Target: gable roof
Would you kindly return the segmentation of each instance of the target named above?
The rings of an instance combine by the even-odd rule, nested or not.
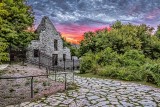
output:
[[[56,33],[58,33],[52,22],[49,18],[50,17],[44,16],[41,21],[41,22],[37,28],[36,31],[36,33],[41,33],[41,31],[46,30],[44,29],[51,26],[51,30],[52,30]],[[48,27],[48,25],[49,25],[49,26]]]

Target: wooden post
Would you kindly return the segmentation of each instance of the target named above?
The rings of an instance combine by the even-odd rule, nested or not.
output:
[[[33,98],[34,91],[33,90],[33,76],[31,79],[31,98]]]

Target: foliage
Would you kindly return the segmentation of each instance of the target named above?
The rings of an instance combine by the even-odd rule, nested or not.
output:
[[[157,28],[157,30],[155,34],[155,36],[157,36],[160,40],[160,24]]]
[[[88,32],[84,34],[84,39],[80,44],[80,48],[79,52],[80,56],[82,56],[89,51],[96,53],[109,47],[111,48],[119,54],[123,54],[127,51],[133,49],[139,50],[142,51],[145,56],[154,59],[158,59],[160,56],[160,40],[156,37],[158,36],[153,36],[151,35],[153,28],[150,27],[143,24],[138,26],[139,25],[135,25],[129,24],[123,25],[119,22],[116,22],[113,26],[112,30],[111,31],[103,30],[96,32]]]
[[[91,72],[97,75],[114,78],[120,79],[128,81],[143,81],[152,83],[157,85],[160,86],[160,64],[159,66],[160,60],[160,40],[156,34],[152,36],[152,32],[153,28],[150,27],[143,24],[141,25],[135,25],[129,24],[123,25],[121,22],[117,21],[112,27],[112,31],[103,30],[96,32],[88,32],[84,34],[85,38],[81,43],[80,45],[79,54],[81,55],[81,59],[80,68],[81,73]]]
[[[1,63],[1,62],[9,60],[8,59],[8,54],[9,53],[5,52],[7,48],[8,45],[4,39],[0,37],[0,65]]]
[[[81,61],[80,68],[80,72],[83,73],[89,72],[91,70],[92,66],[94,59],[93,61],[94,55],[91,53],[86,53],[86,55],[85,55],[81,58],[82,60]]]
[[[27,32],[27,28],[33,25],[34,19],[32,10],[30,6],[26,5],[26,0],[15,0],[17,1],[11,0],[2,0],[2,1],[0,4],[0,37],[6,44],[3,43],[3,49],[0,49],[1,58],[0,62],[4,60],[6,60],[6,55],[7,55],[6,51],[8,44],[10,44],[14,47],[19,47],[17,48],[26,47],[30,41],[36,37],[36,35],[35,34],[31,32]],[[2,43],[1,44],[2,46]]]

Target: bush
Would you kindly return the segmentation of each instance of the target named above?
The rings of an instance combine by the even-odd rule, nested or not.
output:
[[[145,63],[145,56],[143,55],[144,54],[137,50],[130,50],[126,52],[125,51],[124,56],[123,54],[120,58],[119,56],[120,60],[121,66],[140,66]]]
[[[155,84],[157,84],[157,86],[160,86],[160,74],[155,74],[154,78],[155,76]]]
[[[160,64],[152,62],[153,63],[147,63],[142,67],[144,67],[144,71],[145,70],[151,71],[155,73],[159,73],[160,75]]]
[[[160,39],[158,39],[155,35],[151,36],[151,28],[145,25],[138,25],[140,26],[130,24],[124,25],[117,22],[112,26],[112,30],[111,31],[105,30],[101,30],[94,33],[95,32],[89,32],[84,34],[85,39],[81,42],[79,51],[82,58],[80,65],[80,69],[81,73],[90,72],[103,76],[114,78],[116,78],[129,81],[144,81],[152,83],[158,85],[160,85]]]
[[[127,51],[123,54],[118,54],[115,52],[110,48],[106,48],[106,49],[95,54],[91,52],[86,53],[81,59],[80,68],[80,73],[83,73],[90,72],[98,75],[107,77],[120,79],[128,81],[143,81],[155,84],[159,86],[160,86],[160,60],[152,60],[148,58],[145,58],[144,54],[140,51],[136,50],[131,50]]]
[[[103,76],[114,78],[117,77],[117,73],[118,69],[114,66],[108,66],[110,65],[106,66],[102,69],[102,70],[98,72],[98,75]]]
[[[109,48],[107,48],[104,50],[96,54],[96,61],[99,65],[103,66],[108,65],[113,65],[111,64],[118,61],[118,54],[112,50],[112,49],[108,47]]]
[[[128,81],[137,81],[142,80],[142,73],[143,72],[139,71],[139,67],[133,66],[129,66],[127,67],[123,67],[119,68],[118,75],[118,77],[116,78]]]
[[[154,61],[152,61],[152,62],[144,64],[142,67],[142,71],[144,72],[143,77],[144,81],[152,83],[157,85],[160,86],[160,65],[159,65]]]
[[[94,55],[90,53],[86,53],[88,54],[84,54],[86,55],[82,57],[80,63],[81,61],[80,66],[80,73],[85,73],[90,71],[93,65],[94,58],[93,60],[94,56]]]

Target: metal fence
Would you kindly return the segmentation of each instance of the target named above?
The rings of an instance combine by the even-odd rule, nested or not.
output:
[[[58,64],[57,66],[53,65],[53,57],[50,56],[45,54],[46,53],[39,52],[39,57],[35,60],[27,59],[26,56],[26,52],[24,49],[20,49],[17,51],[11,51],[11,48],[10,51],[10,59],[9,63],[11,64],[14,62],[22,62],[23,65],[28,64],[32,64],[37,66],[41,69],[45,69],[46,72],[45,75],[38,75],[22,76],[10,77],[6,76],[0,77],[0,93],[3,97],[0,98],[0,105],[5,106],[17,102],[15,103],[20,103],[20,101],[24,101],[27,100],[28,102],[29,97],[32,98],[33,98],[37,97],[39,93],[36,91],[39,90],[40,88],[42,93],[43,92],[50,91],[46,89],[41,89],[42,88],[38,85],[40,84],[44,86],[48,85],[46,81],[51,81],[48,83],[52,83],[54,84],[49,84],[48,87],[54,86],[50,89],[56,89],[57,86],[58,88],[66,90],[69,84],[74,82],[74,70],[79,69],[79,60],[77,59],[58,59],[58,63],[60,63],[60,67]],[[13,89],[13,86],[20,87],[21,87],[20,84],[23,85],[24,88],[16,89],[18,88]],[[7,101],[12,102],[10,103],[6,103]],[[9,93],[11,93],[7,96],[5,95]],[[24,96],[20,94],[25,94]],[[17,100],[15,99],[16,97],[17,99]],[[24,99],[24,100],[21,99],[25,98]]]
[[[64,74],[65,76],[64,81],[65,85],[64,86],[66,90],[67,88],[67,75],[68,73],[67,72],[63,72],[63,73],[58,73],[47,75],[49,74],[43,75],[30,76],[26,76],[14,77],[0,77],[0,80],[4,79],[2,80],[7,79],[17,79],[30,78],[31,82],[30,81],[31,85],[31,89],[30,87],[31,91],[31,98],[33,98],[33,82],[34,78],[39,77],[47,77],[47,78],[52,75],[53,76],[54,74],[55,78],[55,81],[57,81],[56,77],[57,79],[57,75],[63,75]],[[73,74],[74,76],[74,73]]]
[[[19,102],[27,101],[31,98],[36,98],[41,97],[45,95],[54,93],[56,91],[62,90],[66,90],[69,85],[69,84],[74,82],[74,73],[62,72],[49,73],[48,69],[46,67],[46,74],[44,75],[25,76],[9,77],[0,77],[0,94],[2,95],[0,99],[0,105],[4,106],[16,103],[21,103]],[[20,100],[17,100],[18,99]]]

